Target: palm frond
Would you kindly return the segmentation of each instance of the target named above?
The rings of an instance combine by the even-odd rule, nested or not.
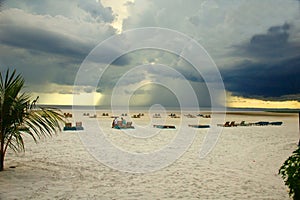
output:
[[[8,147],[15,151],[21,151],[25,150],[24,145],[23,135],[26,134],[30,135],[34,141],[42,137],[49,136],[56,133],[61,130],[61,127],[65,120],[64,116],[59,109],[48,107],[40,107],[32,109],[30,102],[30,95],[20,92],[24,86],[24,80],[20,74],[17,75],[15,69],[11,74],[8,69],[4,77],[0,71],[0,128],[1,156],[4,156]],[[3,163],[1,163],[0,172],[3,168]]]

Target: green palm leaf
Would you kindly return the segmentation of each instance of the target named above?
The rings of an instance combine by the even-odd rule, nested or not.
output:
[[[4,157],[8,147],[15,151],[24,151],[25,149],[23,137],[24,134],[28,134],[36,141],[42,137],[49,136],[61,130],[61,125],[64,121],[64,116],[59,109],[48,107],[33,107],[31,104],[29,95],[21,92],[24,86],[24,80],[20,74],[16,75],[16,70],[11,73],[7,69],[5,76],[0,73],[0,138],[1,142],[0,155],[0,171],[4,170],[3,169]]]

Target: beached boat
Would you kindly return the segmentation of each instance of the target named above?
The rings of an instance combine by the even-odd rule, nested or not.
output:
[[[187,125],[190,127],[197,128],[210,128],[210,125],[200,125],[202,124],[198,125],[189,125],[191,124]]]

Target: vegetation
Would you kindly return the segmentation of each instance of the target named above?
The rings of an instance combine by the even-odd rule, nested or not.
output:
[[[48,107],[40,107],[35,105],[37,99],[32,102],[30,95],[21,91],[24,87],[24,80],[20,74],[17,75],[15,70],[10,74],[9,69],[4,73],[0,72],[0,144],[1,142],[0,151],[0,171],[3,171],[4,167],[4,160],[8,147],[15,151],[25,151],[23,138],[24,134],[28,134],[36,141],[43,136],[49,136],[61,129],[61,123],[64,122],[64,117],[60,110]]]
[[[297,147],[299,148],[295,151],[293,153],[284,163],[279,170],[279,175],[280,173],[282,177],[285,182],[285,186],[286,184],[289,188],[289,195],[295,200],[299,200],[300,198],[300,147]]]

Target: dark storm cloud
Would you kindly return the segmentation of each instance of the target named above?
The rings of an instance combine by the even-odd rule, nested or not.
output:
[[[115,30],[108,24],[103,24],[80,21],[80,22],[61,16],[37,15],[31,14],[19,9],[7,9],[1,13],[0,24],[0,46],[2,67],[10,67],[18,70],[23,74],[29,84],[33,84],[52,83],[66,85],[72,85],[81,63],[94,47],[101,41],[109,36],[113,35]],[[116,61],[116,64],[125,63],[125,59]],[[96,61],[103,62],[102,56]],[[106,51],[111,53],[114,49]]]
[[[0,11],[2,11],[4,4],[4,0],[0,0]]]
[[[224,82],[227,90],[231,91],[235,95],[240,95],[246,97],[252,97],[264,99],[271,99],[284,100],[295,99],[295,95],[300,94],[300,77],[299,79],[300,71],[300,56],[295,58],[285,60],[281,62],[275,64],[246,62],[234,67],[235,68],[221,70]]]
[[[119,57],[112,62],[111,64],[113,65],[120,66],[124,66],[130,64],[130,60],[131,60],[129,56],[124,55],[124,56]]]
[[[293,43],[289,42],[290,33],[289,32],[293,25],[286,23],[280,26],[273,26],[268,29],[267,33],[263,34],[257,34],[252,37],[249,42],[240,46],[236,46],[237,50],[236,53],[241,55],[259,58],[260,59],[271,59],[276,60],[284,58],[287,56],[297,56],[297,51],[300,47]]]
[[[77,40],[72,39],[69,37],[59,33],[52,32],[49,30],[42,29],[31,27],[20,27],[11,25],[12,26],[1,27],[0,34],[0,42],[5,45],[34,50],[50,53],[59,54],[70,57],[84,58],[92,48],[94,46],[83,43],[81,43]]]
[[[267,34],[262,34],[253,36],[251,40],[250,39],[249,50],[250,51],[254,53],[267,53],[271,52],[272,53],[276,52],[275,53],[279,50],[280,50],[287,45],[287,41],[289,36],[288,32],[289,26],[290,25],[286,24],[282,26],[276,26],[270,27]],[[272,49],[272,51],[267,51],[265,50],[269,50]]]
[[[235,65],[229,68],[220,70],[223,77],[226,89],[236,95],[245,97],[265,99],[266,100],[295,100],[295,95],[300,95],[300,58],[299,54],[300,50],[300,42],[289,42],[290,34],[289,32],[293,26],[285,22],[283,25],[270,27],[265,34],[257,34],[250,38],[248,43],[236,47],[236,54],[245,58],[244,62]],[[296,98],[299,102],[300,99]]]

